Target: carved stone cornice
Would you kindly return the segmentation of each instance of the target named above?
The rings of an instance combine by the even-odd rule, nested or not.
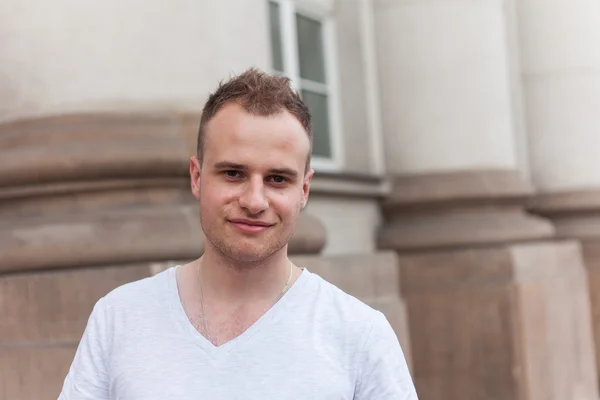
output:
[[[404,251],[471,246],[518,242],[542,239],[552,237],[554,233],[552,225],[546,219],[526,213],[524,205],[533,192],[531,188],[515,170],[491,170],[489,171],[472,171],[397,177],[394,182],[391,195],[382,202],[385,223],[380,233],[380,248]]]

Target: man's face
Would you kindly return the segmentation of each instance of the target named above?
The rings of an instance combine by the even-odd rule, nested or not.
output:
[[[247,112],[239,105],[232,102],[225,106],[207,123],[202,166],[194,156],[190,165],[193,193],[200,203],[200,215],[201,225],[208,241],[206,244],[232,260],[251,263],[263,260],[283,249],[287,244],[294,231],[299,213],[306,203],[313,171],[304,171],[310,146],[307,134],[300,122],[291,114],[286,111],[267,117],[253,115]]]

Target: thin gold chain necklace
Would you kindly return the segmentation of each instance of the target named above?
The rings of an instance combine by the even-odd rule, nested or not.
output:
[[[202,321],[203,325],[204,333],[209,341],[211,341],[211,337],[210,332],[208,328],[205,310],[204,303],[203,295],[202,282],[200,278],[200,272],[201,262],[199,262],[197,270],[197,278],[200,292],[201,300],[201,305]],[[290,284],[293,273],[293,264],[290,259],[289,263],[290,265],[290,270],[288,278],[286,283],[280,293],[274,304],[278,302],[283,296],[288,289]]]

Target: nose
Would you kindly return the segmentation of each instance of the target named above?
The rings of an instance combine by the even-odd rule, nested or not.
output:
[[[264,184],[261,177],[256,177],[258,178],[249,180],[246,185],[244,185],[243,193],[239,196],[239,205],[243,208],[250,214],[255,215],[259,214],[267,209],[269,204],[266,196]]]

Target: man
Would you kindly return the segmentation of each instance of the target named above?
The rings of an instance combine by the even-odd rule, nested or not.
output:
[[[99,300],[94,308],[59,398],[65,400],[88,399],[346,399],[365,400],[379,399],[412,400],[417,398],[397,337],[384,316],[305,269],[295,266],[288,257],[287,248],[300,212],[307,202],[313,171],[310,167],[312,132],[309,111],[298,95],[290,89],[288,80],[251,69],[220,86],[207,100],[200,123],[197,156],[190,161],[191,189],[199,204],[201,225],[206,237],[205,250],[201,258],[189,264],[172,268],[153,277],[122,286]]]

